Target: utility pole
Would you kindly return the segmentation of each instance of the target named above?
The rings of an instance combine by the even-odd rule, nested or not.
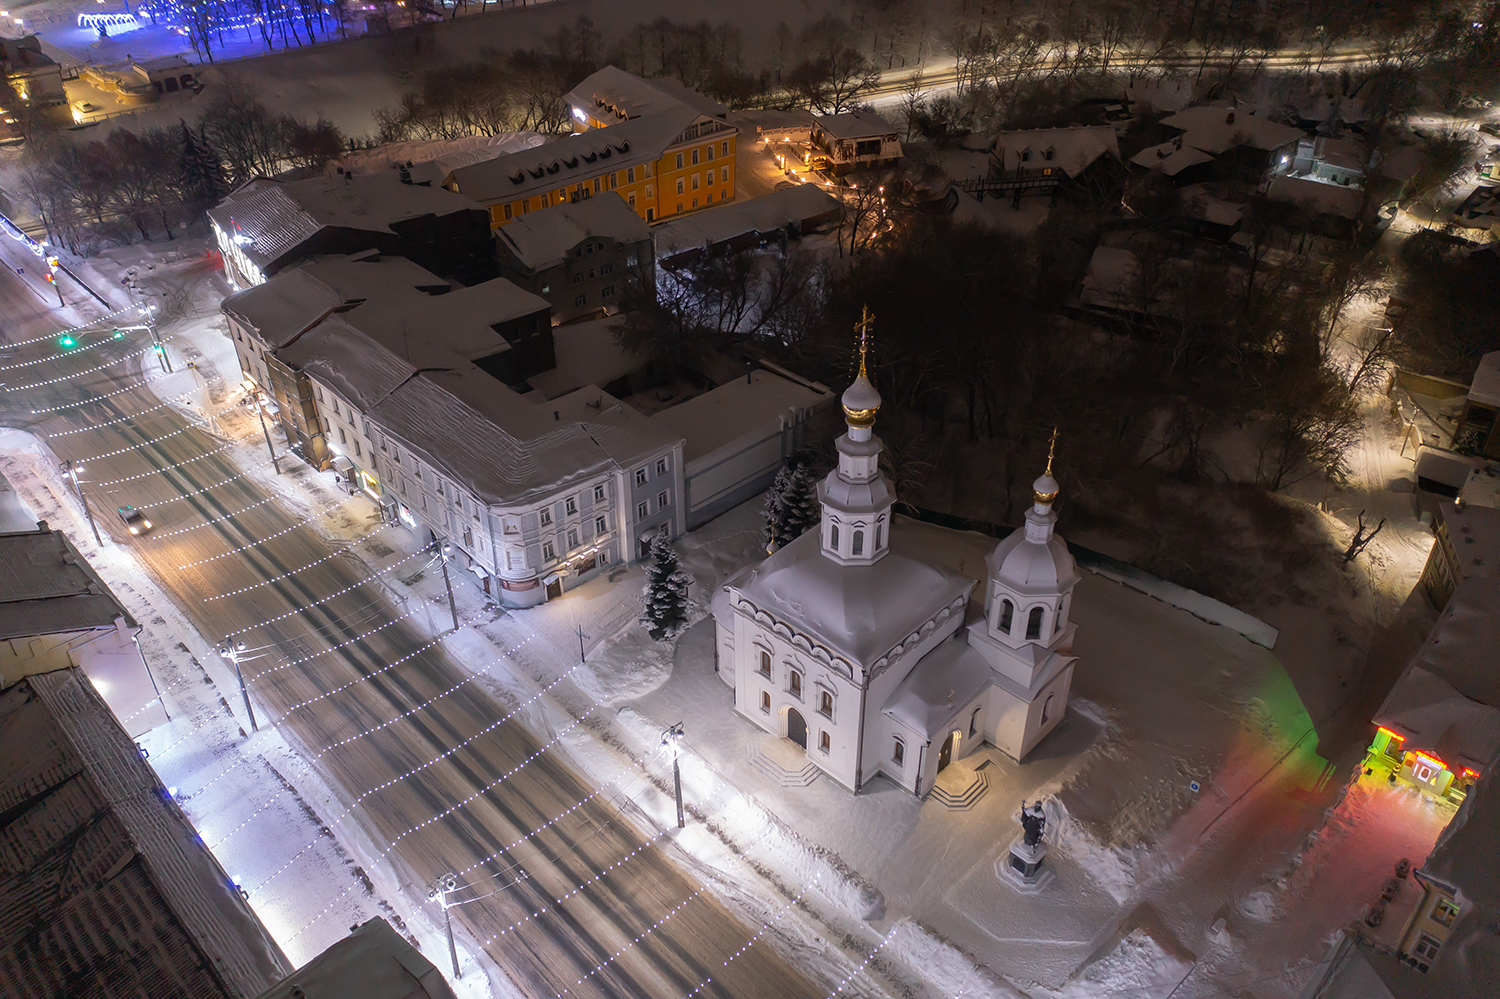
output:
[[[456,632],[459,627],[459,621],[457,617],[455,600],[448,570],[448,556],[451,546],[444,542],[435,539],[434,543],[439,553],[442,569],[442,573],[453,623],[453,628]]]
[[[264,417],[264,408],[257,396],[251,398],[260,421],[270,457],[276,474],[280,474],[279,464]]]
[[[83,466],[74,464],[71,460],[66,460],[63,466],[65,472],[71,479],[84,510],[87,520],[98,545],[102,548],[102,540],[87,500],[78,478],[78,473],[83,471]]]
[[[221,656],[233,664],[244,703],[252,728],[252,732],[258,732],[258,727],[248,695],[248,690],[241,671],[241,661],[247,648],[244,643],[232,643],[225,641],[219,651]]]
[[[49,269],[46,280],[53,285],[58,297],[60,307],[66,306],[57,277],[58,257],[50,251],[50,248],[43,244],[43,250]]]
[[[449,912],[450,906],[448,894],[458,889],[456,874],[448,873],[438,878],[428,893],[429,900],[438,900],[443,909],[454,979],[457,980],[461,977],[454,936]]]
[[[679,759],[679,748],[683,735],[683,722],[678,722],[666,730],[663,734],[661,743],[663,747],[671,746],[673,757],[673,767],[674,787],[676,804],[677,824],[679,829],[685,828],[685,822]]]

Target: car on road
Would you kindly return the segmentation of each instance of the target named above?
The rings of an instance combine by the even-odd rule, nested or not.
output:
[[[96,112],[99,108],[87,101],[80,100],[73,103],[74,110],[80,114],[88,114]]]
[[[146,533],[154,526],[143,512],[130,505],[125,505],[117,508],[118,515],[126,527],[132,535],[141,535]]]

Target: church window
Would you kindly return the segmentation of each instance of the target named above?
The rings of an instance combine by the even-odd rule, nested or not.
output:
[[[831,747],[831,740],[828,731],[820,731],[819,740],[819,750],[825,754],[829,754]]]
[[[998,627],[1002,633],[1009,634],[1012,627],[1014,611],[1014,605],[1007,599],[1001,602],[1000,614],[999,618]]]
[[[1054,633],[1060,632],[1063,622],[1063,616],[1061,612],[1061,606],[1060,604],[1054,620]]]
[[[904,766],[905,748],[905,743],[900,737],[894,739],[892,754],[892,761],[899,766]]]
[[[883,542],[883,525],[877,525],[875,540],[875,550],[878,551],[882,548]]]
[[[863,554],[864,531],[860,530],[854,530],[852,537],[852,554],[858,556]]]
[[[769,714],[771,707],[771,698],[769,692],[763,691],[761,693],[761,710],[765,713]]]
[[[830,543],[830,547],[836,551],[839,547],[839,530],[837,524],[831,525]]]
[[[1041,715],[1041,723],[1045,724],[1050,719],[1050,711],[1055,695],[1049,694],[1044,703]]]
[[[769,652],[763,650],[759,652],[759,672],[764,676],[771,677],[771,657]]]
[[[1029,612],[1025,638],[1028,640],[1036,640],[1040,638],[1044,611],[1042,607],[1035,607]]]
[[[831,719],[833,710],[833,695],[828,691],[824,690],[819,692],[819,699],[818,712]]]
[[[977,735],[981,708],[976,708],[972,713],[969,726],[968,735],[972,737]]]
[[[794,696],[800,699],[802,695],[802,674],[798,671],[794,669],[789,671],[789,692]]]

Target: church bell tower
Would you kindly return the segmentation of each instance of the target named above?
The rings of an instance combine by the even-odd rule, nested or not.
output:
[[[848,566],[872,565],[888,552],[893,495],[877,464],[882,446],[872,430],[882,399],[867,375],[867,357],[872,317],[865,308],[857,328],[860,332],[858,376],[841,397],[848,432],[837,439],[838,465],[817,487],[822,509],[820,546],[825,557]]]

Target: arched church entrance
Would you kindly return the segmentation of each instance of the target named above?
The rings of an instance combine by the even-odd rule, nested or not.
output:
[[[937,767],[939,773],[953,761],[953,756],[957,750],[960,737],[959,731],[952,731],[940,749]]]
[[[787,713],[786,728],[786,737],[806,751],[807,745],[807,726],[805,720],[798,710],[794,708],[789,708]]]

